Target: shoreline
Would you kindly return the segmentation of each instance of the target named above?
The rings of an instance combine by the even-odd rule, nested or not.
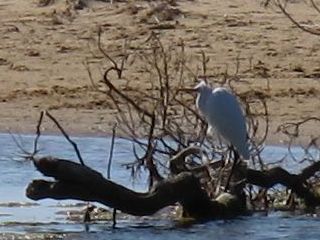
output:
[[[71,8],[65,1],[57,1],[49,6],[39,7],[34,3],[21,0],[12,0],[0,7],[0,22],[3,26],[0,30],[2,46],[0,50],[0,131],[27,134],[35,134],[39,113],[43,109],[48,109],[71,136],[90,137],[110,137],[116,117],[116,110],[111,100],[93,88],[93,82],[101,87],[102,72],[111,65],[101,54],[97,46],[97,26],[102,27],[102,45],[117,62],[123,51],[124,40],[130,40],[128,47],[129,56],[122,79],[114,82],[124,93],[139,102],[145,101],[144,95],[157,78],[154,68],[134,54],[148,57],[150,46],[146,42],[152,32],[157,32],[165,49],[173,55],[169,67],[170,73],[175,73],[175,62],[183,41],[186,62],[191,71],[200,74],[201,53],[205,53],[210,60],[207,65],[207,74],[214,85],[220,86],[226,72],[231,79],[234,73],[241,81],[234,80],[232,84],[239,93],[266,97],[270,121],[270,130],[266,144],[287,146],[286,136],[276,133],[277,126],[286,122],[295,122],[310,117],[320,117],[320,83],[320,60],[319,37],[311,35],[297,28],[282,14],[270,8],[263,8],[257,3],[247,0],[220,1],[216,0],[197,0],[197,4],[191,1],[181,1],[168,19],[162,19],[172,6],[167,6],[158,12],[147,2],[132,3],[122,2],[111,4],[91,0],[89,6],[80,10]],[[320,136],[319,122],[313,122],[304,127],[299,141],[306,145],[311,137]],[[309,7],[302,2],[296,2],[291,4],[296,10],[295,17],[306,20],[318,17],[318,13],[308,11]],[[47,120],[42,132],[50,135],[59,135],[59,131]],[[194,86],[193,78],[187,72],[184,76],[184,84],[188,87]],[[92,80],[88,75],[88,70],[82,63],[87,60],[92,74]],[[169,25],[169,29],[156,28]],[[176,82],[172,80],[172,87],[176,87]]]

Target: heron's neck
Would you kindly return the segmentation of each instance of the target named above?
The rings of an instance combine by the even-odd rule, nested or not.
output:
[[[207,105],[206,103],[212,91],[213,90],[209,87],[203,87],[200,91],[197,97],[197,101],[196,102],[197,106],[202,113],[206,112],[206,105]]]

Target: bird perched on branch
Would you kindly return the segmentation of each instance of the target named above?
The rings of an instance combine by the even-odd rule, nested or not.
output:
[[[196,103],[197,107],[208,123],[210,128],[214,128],[220,136],[222,136],[243,159],[246,160],[250,158],[249,145],[247,139],[247,135],[246,120],[236,96],[226,89],[222,87],[212,88],[203,80],[192,90],[186,90],[189,91],[197,92],[197,98]]]

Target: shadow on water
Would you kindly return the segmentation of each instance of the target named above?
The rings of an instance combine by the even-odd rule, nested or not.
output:
[[[147,218],[122,218],[118,220],[117,228],[113,230],[111,221],[99,221],[87,225],[68,217],[69,212],[83,208],[83,204],[76,201],[63,201],[43,200],[35,203],[25,197],[25,188],[32,179],[43,178],[34,168],[32,162],[22,161],[18,156],[20,151],[9,134],[0,134],[0,184],[0,239],[46,239],[50,238],[57,239],[145,239],[183,239],[187,238],[206,239],[224,239],[228,240],[245,238],[257,240],[262,239],[320,239],[319,219],[311,216],[294,216],[284,213],[272,213],[268,216],[258,216],[246,217],[228,221],[214,221],[204,224],[197,224],[190,227],[182,227],[172,220]],[[134,159],[131,144],[122,139],[116,139],[112,170],[112,179],[121,184],[138,191],[143,191],[147,190],[146,175],[142,170],[139,178],[133,182],[129,171],[122,165]],[[86,164],[104,174],[107,173],[107,160],[109,152],[110,139],[84,137],[82,138],[72,138],[77,142]],[[63,158],[76,159],[76,156],[71,146],[60,136],[41,136],[40,148],[42,155],[52,155]],[[263,153],[263,157],[268,161],[274,161],[283,158],[288,151],[284,148],[277,146],[268,146]],[[34,136],[30,135],[23,135],[20,140],[26,150],[31,150]],[[298,164],[288,160],[283,162],[283,166],[290,171],[299,171]],[[293,150],[296,155],[303,154],[298,150]]]

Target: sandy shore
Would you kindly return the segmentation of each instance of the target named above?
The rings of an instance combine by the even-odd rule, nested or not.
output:
[[[299,120],[310,117],[320,117],[320,48],[319,37],[303,32],[295,27],[275,8],[264,9],[258,1],[244,0],[229,0],[223,1],[213,0],[177,1],[177,5],[173,8],[167,5],[155,11],[153,3],[139,1],[106,3],[92,0],[88,1],[88,6],[83,8],[66,4],[64,0],[57,0],[46,6],[41,6],[37,3],[46,1],[4,0],[0,3],[0,119],[0,132],[9,131],[23,133],[31,133],[35,131],[35,126],[41,110],[48,109],[71,134],[78,135],[109,135],[115,120],[115,113],[105,95],[94,90],[83,62],[87,59],[92,65],[93,76],[98,82],[101,77],[101,72],[106,62],[98,53],[96,43],[98,25],[103,26],[103,42],[110,55],[115,57],[119,54],[125,38],[134,43],[143,42],[149,37],[152,30],[158,31],[164,44],[178,45],[183,39],[186,53],[196,59],[203,50],[210,58],[207,71],[218,77],[227,70],[231,75],[236,71],[237,59],[239,59],[239,75],[243,81],[235,83],[239,92],[258,90],[269,96],[267,100],[271,121],[268,142],[279,144],[286,138],[276,132],[277,126],[283,122]],[[320,15],[313,11],[301,1],[290,5],[295,12],[294,16],[305,24],[317,27],[316,23],[320,21]],[[307,141],[312,136],[320,136],[319,122],[312,122],[303,129],[303,141]],[[128,83],[133,87],[144,88],[143,80],[136,68],[130,67],[126,70],[127,76],[136,76]],[[46,123],[44,130],[48,133],[57,133],[56,128],[50,123]],[[271,88],[267,88],[267,79]]]

